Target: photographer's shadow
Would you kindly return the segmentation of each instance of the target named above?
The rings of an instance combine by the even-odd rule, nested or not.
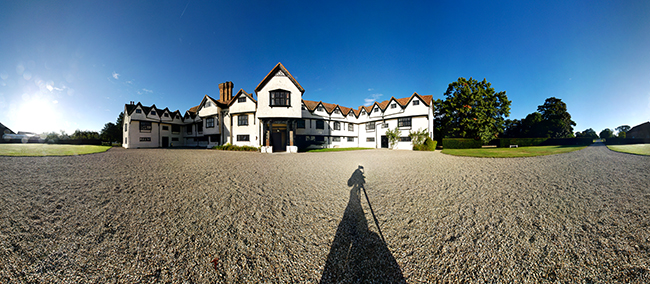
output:
[[[401,269],[385,243],[378,223],[366,194],[366,199],[378,229],[379,234],[369,230],[368,223],[361,205],[361,195],[365,193],[365,178],[362,165],[358,167],[348,181],[348,186],[352,187],[349,201],[335,235],[324,269],[320,283],[357,283],[361,282],[380,283],[406,283],[403,277]]]

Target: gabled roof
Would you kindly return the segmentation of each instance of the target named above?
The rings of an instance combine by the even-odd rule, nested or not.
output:
[[[0,137],[1,139],[1,135],[8,134],[16,134],[13,131],[1,123],[0,124]]]
[[[313,112],[320,103],[320,102],[306,100],[302,100],[303,103],[308,110]]]
[[[332,104],[320,102],[323,106],[328,114],[331,114],[337,106],[336,104]]]
[[[297,87],[301,93],[301,95],[305,92],[304,90],[299,83],[295,79],[281,63],[278,63],[257,86],[254,91],[257,92],[261,91],[261,90],[275,75],[278,71],[282,71],[294,84]]]
[[[230,107],[235,101],[239,96],[245,96],[249,98],[256,104],[257,104],[257,102],[253,97],[251,94],[249,94],[242,89],[240,89],[235,96],[233,96],[231,100],[229,102],[227,106]]]

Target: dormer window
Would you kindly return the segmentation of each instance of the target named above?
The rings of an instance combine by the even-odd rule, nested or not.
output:
[[[394,104],[391,104],[391,109],[396,108],[396,103],[392,103]]]
[[[245,103],[246,101],[246,97],[243,96],[238,98],[238,103]]]
[[[379,110],[379,108],[374,108],[374,112],[378,112]]]
[[[209,101],[207,101],[205,105],[205,107],[210,107],[211,106],[211,102]]]
[[[141,109],[136,109],[136,113],[141,113],[142,112]]]
[[[337,109],[335,110],[334,111],[335,114],[339,114],[341,112]]]
[[[413,100],[413,104],[414,106],[419,105],[419,102],[421,101],[417,100]]]
[[[169,117],[168,113],[164,113],[164,117]]]
[[[270,100],[269,102],[270,106],[278,106],[289,107],[291,106],[290,101],[290,92],[283,90],[275,90],[270,92]]]
[[[150,114],[152,115],[156,115],[156,112],[155,111],[151,111]]]
[[[317,109],[317,111],[324,111],[324,110],[323,106],[318,106]]]

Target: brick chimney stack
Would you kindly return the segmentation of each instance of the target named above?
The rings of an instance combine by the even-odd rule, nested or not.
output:
[[[232,98],[232,91],[234,87],[234,84],[231,82],[227,82],[219,84],[220,96],[220,100],[224,102],[227,102],[231,100]]]

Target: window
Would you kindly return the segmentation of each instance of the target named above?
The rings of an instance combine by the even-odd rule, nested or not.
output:
[[[169,127],[167,126],[162,126],[162,130],[167,131],[169,130]]]
[[[399,118],[398,121],[398,127],[411,127],[411,118],[409,117],[407,118]]]
[[[192,125],[187,125],[186,128],[186,133],[188,134],[192,134]]]
[[[214,128],[214,118],[212,117],[210,117],[206,119],[206,128]]]
[[[237,141],[250,141],[250,135],[237,135]]]
[[[238,98],[238,103],[245,103],[246,101],[246,97],[244,96],[242,96]]]
[[[324,110],[323,106],[318,106],[317,109],[317,111],[324,111]]]
[[[124,131],[127,132],[128,124],[124,124]]]
[[[124,141],[125,142],[123,143],[128,144],[127,142],[128,140],[125,136]]]
[[[322,136],[316,136],[315,139],[315,141],[322,142],[324,141],[324,137]]]
[[[382,123],[381,126],[383,128],[388,128],[388,123]]]
[[[172,125],[172,133],[180,133],[181,129],[180,131],[181,128],[180,125]]]
[[[350,142],[354,142],[354,137],[347,137],[347,141]]]
[[[205,105],[205,107],[210,107],[211,106],[211,102],[209,101],[207,101]]]
[[[379,108],[374,108],[374,112],[378,112],[379,110]]]
[[[151,137],[141,137],[139,138],[140,142],[149,142],[151,141]]]
[[[367,137],[366,140],[368,142],[375,142],[375,138],[373,137]]]
[[[348,126],[348,130],[350,131],[354,131],[354,124],[349,123]]]
[[[400,137],[399,140],[401,142],[410,142],[411,140],[412,139],[408,136],[404,136],[406,137]]]
[[[238,116],[238,126],[244,126],[248,125],[248,116],[247,114],[243,114]]]
[[[340,122],[334,122],[334,130],[341,130],[341,127]]]
[[[339,109],[338,109],[334,110],[335,115],[336,114],[339,114],[340,113]]]
[[[281,106],[290,107],[290,94],[288,91],[282,90],[276,90],[270,92],[270,106]]]
[[[171,140],[173,142],[178,142],[179,140],[179,138],[177,137],[172,137]]]
[[[333,142],[341,142],[341,137],[333,137]]]
[[[140,132],[151,132],[152,128],[152,122],[140,121]]]
[[[391,109],[396,108],[396,103],[392,103],[394,104],[391,104]]]
[[[168,113],[164,113],[164,117],[169,117]]]
[[[413,104],[414,106],[419,105],[419,100],[415,99],[414,101],[413,99]]]
[[[136,113],[141,113],[142,112],[141,109],[136,109]]]
[[[375,130],[375,123],[373,122],[369,122],[367,123],[366,124],[366,130],[371,131]]]
[[[152,115],[156,115],[156,112],[155,111],[151,111],[150,114]]]
[[[324,121],[320,120],[317,120],[316,123],[316,129],[324,129]]]
[[[305,127],[305,120],[297,120],[297,128],[301,128],[304,129]]]
[[[197,132],[198,134],[202,134],[203,130],[203,125],[202,123],[198,123],[197,126]]]

